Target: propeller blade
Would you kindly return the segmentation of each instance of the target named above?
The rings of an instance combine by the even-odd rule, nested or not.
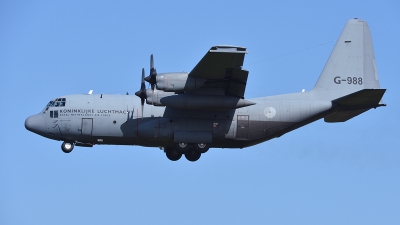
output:
[[[145,99],[143,97],[141,100],[141,116],[143,120],[144,103]]]
[[[150,68],[154,68],[154,61],[153,54],[151,54],[150,63]]]
[[[143,67],[142,69],[142,75],[141,86],[141,90],[145,90],[145,79],[144,81],[145,77],[145,71]]]
[[[156,85],[156,79],[157,73],[155,68],[154,67],[154,59],[153,54],[151,54],[150,63],[150,74],[148,76],[144,78],[144,80],[150,83],[152,88],[153,90],[154,88],[155,83]]]
[[[145,100],[147,97],[145,83],[145,71],[143,67],[142,70],[142,74],[141,83],[141,87],[139,91],[135,92],[135,95],[141,98],[141,106],[142,120],[143,118],[144,104]]]
[[[150,65],[150,74],[153,78],[154,75],[154,78],[157,74],[156,69],[154,67],[154,61],[153,54],[151,54]]]
[[[144,82],[145,75],[145,71],[143,67],[142,70],[142,76],[141,91],[143,94],[141,95],[145,96],[141,98],[141,115],[143,120],[144,103],[146,97],[147,98],[145,90],[145,80]]]

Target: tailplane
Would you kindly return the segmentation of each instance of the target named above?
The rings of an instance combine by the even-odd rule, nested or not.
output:
[[[334,100],[332,102],[335,108],[335,112],[329,115],[324,118],[325,122],[344,122],[362,113],[367,111],[372,108],[378,108],[376,107],[386,106],[386,104],[379,103],[386,90],[384,89],[364,89]]]

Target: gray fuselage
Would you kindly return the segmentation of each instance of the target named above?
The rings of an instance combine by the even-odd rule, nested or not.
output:
[[[300,93],[249,99],[257,104],[251,106],[229,110],[187,110],[164,107],[145,105],[142,116],[140,101],[136,96],[126,95],[115,95],[83,94],[62,96],[56,100],[65,99],[64,106],[53,106],[47,107],[39,114],[32,117],[41,122],[31,128],[32,131],[45,137],[56,140],[68,140],[82,143],[101,144],[136,145],[151,147],[161,146],[166,147],[173,146],[174,142],[184,142],[191,143],[190,141],[210,143],[210,147],[227,148],[242,148],[266,141],[321,118],[331,109],[332,105],[331,101],[317,100],[311,92]]]

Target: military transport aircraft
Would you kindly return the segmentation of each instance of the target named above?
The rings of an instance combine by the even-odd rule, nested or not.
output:
[[[344,122],[370,109],[386,105],[380,101],[387,89],[380,89],[371,36],[367,23],[356,18],[347,22],[314,88],[311,91],[250,99],[243,99],[249,72],[242,69],[246,48],[234,46],[215,46],[210,49],[190,73],[163,73],[157,74],[152,55],[150,62],[150,75],[146,76],[143,68],[140,90],[136,92],[137,97],[130,95],[91,94],[93,93],[61,96],[51,100],[41,112],[26,119],[25,124],[26,129],[49,139],[63,141],[61,148],[64,153],[72,152],[74,146],[91,147],[96,144],[135,145],[150,147],[159,147],[164,150],[168,159],[175,161],[180,159],[183,154],[190,161],[195,161],[210,148],[243,148],[258,144],[281,136],[286,133],[322,118],[327,122]],[[148,90],[145,86],[145,80],[152,86]],[[149,105],[144,108],[144,101]]]

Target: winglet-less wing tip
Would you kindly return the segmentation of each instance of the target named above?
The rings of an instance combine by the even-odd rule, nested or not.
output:
[[[210,52],[222,52],[239,53],[248,53],[246,48],[244,47],[237,46],[225,45],[219,45],[211,47]]]

